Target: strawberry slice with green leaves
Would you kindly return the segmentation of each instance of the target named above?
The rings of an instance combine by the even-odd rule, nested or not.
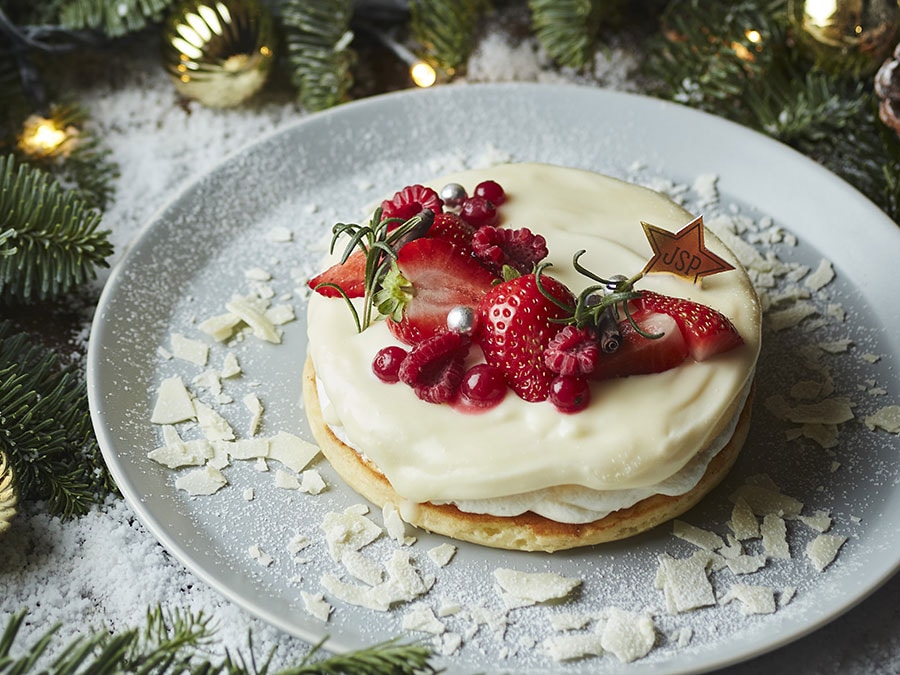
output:
[[[323,296],[335,298],[342,296],[335,286],[340,287],[349,298],[364,297],[365,290],[366,253],[359,249],[352,252],[343,263],[339,262],[334,264],[308,281],[308,287]],[[471,253],[471,243],[475,230],[453,213],[439,213],[434,216],[434,221],[425,234],[427,238],[446,240],[466,254]]]
[[[542,275],[540,288],[533,272],[507,280],[494,286],[482,299],[478,309],[479,330],[476,337],[487,363],[501,369],[509,387],[522,399],[533,402],[546,400],[549,394],[552,380],[557,376],[545,364],[543,354],[551,340],[561,329],[560,323],[570,315],[575,299],[567,287],[555,279]]]
[[[634,302],[636,309],[645,311],[661,313],[672,317],[683,335],[692,358],[697,361],[703,361],[716,355],[743,345],[743,340],[732,322],[720,312],[708,306],[686,299],[668,296],[645,290]]]
[[[400,341],[412,345],[447,330],[447,316],[450,310],[459,306],[477,307],[482,297],[489,291],[496,277],[470,256],[462,252],[448,240],[433,238],[420,238],[405,244],[397,254],[397,258],[383,280],[374,301],[380,313],[386,316],[389,329]]]

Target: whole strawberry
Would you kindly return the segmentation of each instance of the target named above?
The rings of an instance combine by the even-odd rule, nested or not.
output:
[[[543,354],[549,342],[560,330],[561,324],[557,322],[570,316],[575,300],[571,291],[558,281],[544,275],[540,276],[541,287],[560,304],[547,297],[538,286],[534,272],[496,284],[482,299],[478,308],[480,329],[477,338],[487,363],[500,369],[511,389],[524,400],[534,402],[547,399],[552,381],[556,375],[545,365]]]

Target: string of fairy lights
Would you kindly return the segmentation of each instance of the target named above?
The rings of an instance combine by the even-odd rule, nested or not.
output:
[[[187,10],[172,16],[164,27],[168,38],[164,40],[163,61],[177,91],[188,98],[213,107],[231,107],[244,102],[261,90],[267,81],[276,53],[273,32],[263,19],[271,21],[270,17],[260,14],[248,18],[235,16],[236,11],[256,6],[237,2],[195,3]],[[79,129],[50,114],[42,81],[29,55],[34,50],[58,54],[73,50],[80,45],[99,44],[99,37],[90,31],[72,31],[50,26],[16,26],[0,8],[0,32],[5,37],[17,64],[24,90],[35,112],[24,121],[16,143],[17,150],[30,160],[65,158],[76,148],[79,141]],[[411,85],[421,88],[433,87],[440,78],[435,68],[381,28],[365,25],[361,28],[407,66]],[[235,39],[235,30],[252,25],[255,39],[248,42],[246,33]],[[350,42],[354,35],[348,31],[345,40]]]
[[[271,17],[257,0],[185,0],[175,4],[163,25],[163,62],[179,92],[206,105],[226,107],[241,104],[263,88],[278,52]],[[873,73],[897,40],[900,11],[896,0],[867,3],[867,7],[853,13],[842,0],[788,0],[787,10],[794,21],[795,35],[800,42],[812,43],[816,60],[843,57],[847,68],[854,58],[866,58],[865,69]],[[16,26],[0,8],[0,33],[19,66],[20,76],[35,113],[24,122],[17,148],[29,158],[67,155],[78,142],[78,130],[49,114],[41,79],[29,55],[36,50],[60,54],[84,45],[99,44],[102,40],[96,31],[73,31],[54,26]],[[357,21],[357,29],[375,39],[408,68],[410,85],[426,89],[445,80],[435,67],[375,22]],[[765,48],[763,33],[750,28],[744,32],[744,41],[731,41],[728,47],[741,59],[752,63]],[[336,52],[348,46],[355,36],[349,29],[332,48]],[[244,31],[237,40],[236,31]]]

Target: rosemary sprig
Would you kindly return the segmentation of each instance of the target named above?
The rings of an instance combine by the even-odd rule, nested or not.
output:
[[[574,254],[572,264],[576,271],[595,282],[582,290],[577,297],[574,307],[559,300],[543,287],[542,274],[552,264],[545,262],[535,267],[535,280],[538,290],[549,300],[567,312],[568,316],[556,321],[579,328],[593,328],[601,335],[610,325],[624,316],[639,335],[649,339],[659,339],[663,334],[647,333],[634,320],[628,302],[641,298],[641,292],[635,288],[635,284],[645,275],[642,271],[629,278],[622,276],[607,278],[601,277],[582,265],[579,260],[587,251],[583,249]]]
[[[326,282],[315,286],[333,288],[338,291],[348,305],[356,323],[357,331],[362,332],[373,322],[390,314],[380,311],[373,319],[373,310],[378,309],[377,295],[382,289],[382,282],[397,257],[397,251],[407,242],[425,235],[434,221],[434,213],[428,208],[404,222],[398,218],[382,218],[382,208],[375,209],[368,225],[338,223],[332,229],[331,251],[332,255],[341,240],[349,236],[340,259],[342,265],[356,250],[361,250],[366,257],[364,276],[365,286],[362,317],[345,291],[337,284]]]

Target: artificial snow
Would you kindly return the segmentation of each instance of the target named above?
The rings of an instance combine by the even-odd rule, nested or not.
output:
[[[116,631],[144,625],[148,606],[211,616],[216,633],[213,653],[245,648],[250,630],[257,655],[276,650],[275,664],[298,664],[310,645],[258,620],[193,575],[158,543],[123,499],[112,499],[83,517],[65,521],[47,515],[42,504],[25,504],[0,543],[0,620],[28,608],[21,644],[30,644],[49,627],[58,624],[58,645],[83,634],[88,627]],[[291,102],[266,102],[229,110],[211,110],[195,104],[180,105],[156,58],[131,57],[109,77],[91,78],[95,84],[82,87],[88,114],[120,170],[115,199],[103,217],[116,253],[108,260],[113,266],[125,255],[148,217],[180,191],[187,182],[207,172],[245,144],[296,121],[301,115]],[[866,613],[856,612],[803,642],[778,652],[784,664],[824,665],[819,643],[833,645],[824,652],[840,656],[844,673],[900,669],[895,614],[868,603]],[[467,71],[470,81],[531,80],[544,82],[577,81],[580,75],[553,70],[533,39],[515,39],[495,25],[482,39]],[[340,526],[329,533],[289,534],[292,524],[284,524],[286,547],[277,553],[256,546],[242,553],[259,562],[262,570],[293,560],[300,570],[307,551],[321,544],[322,534],[338,536],[339,561],[363,575],[360,549],[383,532],[354,518],[366,515],[351,509],[345,515],[364,530],[360,539]],[[710,557],[660,560],[659,583],[670,612],[686,612],[715,603],[709,583]],[[294,318],[289,305],[271,305],[261,310],[240,298],[232,311],[202,321],[197,327],[206,338],[218,343],[232,338],[242,323],[250,323],[258,336],[273,343],[280,339],[279,326]],[[772,514],[781,520],[799,515],[802,505],[771,488],[755,486],[737,496],[730,526],[737,538],[759,537],[748,518]],[[474,633],[444,632],[439,650],[450,655],[477,632],[501,636],[514,621],[503,609],[466,607],[453,599],[442,598],[438,617],[471,616]],[[436,583],[406,555],[383,560],[390,577],[373,603],[410,603]],[[536,643],[549,658],[562,661],[604,654],[602,631],[557,634]],[[612,89],[633,89],[636,57],[615,47],[597,54],[593,76]],[[315,476],[304,471],[318,449],[299,445],[294,438],[280,438],[271,457],[298,474],[312,492]],[[194,402],[182,382],[171,382],[174,399],[164,394],[154,421],[161,425],[179,423],[196,417]],[[769,314],[770,327],[778,332],[814,319],[817,309],[798,296],[797,301]],[[818,569],[830,566],[846,538],[819,534],[805,550],[806,563]],[[297,590],[297,607],[324,623],[337,611],[322,593]],[[248,438],[230,444],[230,456],[256,458],[260,470],[268,470],[269,441],[244,446]],[[900,428],[896,406],[888,406],[864,418],[871,429],[896,434]],[[401,611],[410,629],[438,628],[439,620],[418,605],[406,605]],[[742,605],[767,609],[770,589],[753,591],[747,585],[734,587],[732,597]],[[207,465],[185,486],[214,491],[224,487],[219,469]],[[733,235],[727,238],[761,275],[772,273],[755,249]],[[815,272],[797,271],[806,288],[821,288],[831,283],[832,269],[823,262]],[[198,345],[180,342],[159,356],[205,363]],[[177,458],[167,442],[157,460],[198,464],[209,459],[210,443],[204,440],[200,454]],[[575,630],[586,627],[592,618],[568,612],[560,615],[548,629]],[[621,633],[632,633],[631,622],[613,621],[606,638],[608,648],[622,650]],[[235,353],[227,353],[218,378],[237,378],[244,373]],[[682,649],[702,637],[688,626],[679,626],[671,632]],[[427,554],[429,571],[449,563],[454,553],[444,549]],[[266,234],[269,241],[289,244],[294,236],[288,228],[274,227]],[[778,607],[799,602],[804,590],[782,589]],[[213,418],[205,429],[215,436],[229,433]],[[883,356],[860,350],[858,360],[871,365]],[[265,269],[248,268],[250,280],[265,282]],[[249,509],[259,500],[252,490],[241,490]],[[637,631],[648,640],[648,622],[641,613]],[[106,282],[110,271],[100,269],[96,289]],[[208,376],[195,384],[210,390],[215,381]],[[825,522],[814,517],[803,522],[817,530]],[[633,646],[619,653],[627,659],[636,652]],[[493,157],[502,157],[505,149],[495,148]],[[706,183],[712,201],[715,184]],[[894,581],[884,591],[897,590]]]

